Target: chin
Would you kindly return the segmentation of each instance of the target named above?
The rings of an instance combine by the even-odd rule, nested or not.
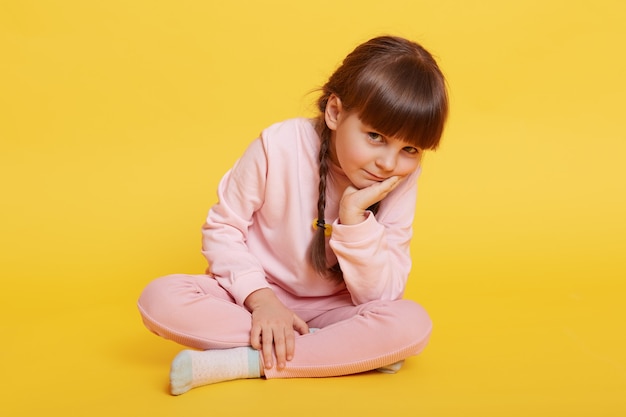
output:
[[[360,190],[371,186],[377,183],[378,183],[378,181],[370,180],[363,180],[357,184],[353,184],[355,187],[356,188]]]

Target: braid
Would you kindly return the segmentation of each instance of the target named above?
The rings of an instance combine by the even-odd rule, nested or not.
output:
[[[324,138],[321,144],[319,154],[319,175],[318,198],[317,207],[318,223],[323,224],[325,223],[326,188],[327,175],[328,171],[328,160],[327,155],[329,151],[329,145],[330,141],[326,138]]]
[[[309,250],[309,255],[310,261],[314,269],[319,273],[332,280],[342,282],[343,280],[340,269],[338,264],[329,268],[327,264],[326,253],[326,248],[325,221],[326,193],[327,182],[329,167],[330,139],[330,131],[327,127],[323,116],[321,116],[317,126],[321,141],[318,157],[319,163],[319,179],[317,209],[317,226]],[[319,104],[325,107],[325,100],[321,99]]]
[[[343,275],[339,263],[329,267],[327,266],[326,251],[326,239],[324,226],[325,222],[326,190],[328,171],[328,167],[330,144],[330,131],[327,129],[324,121],[320,120],[318,125],[321,141],[318,157],[319,163],[319,180],[318,191],[317,214],[317,227],[309,249],[309,257],[314,269],[318,272],[323,274],[330,279],[339,282],[343,282]],[[380,202],[376,202],[367,209],[376,214],[379,208]]]
[[[437,149],[448,113],[448,97],[444,77],[431,54],[418,44],[403,38],[390,36],[381,36],[363,43],[347,56],[320,90],[321,94],[317,102],[319,113],[316,123],[316,129],[320,139],[319,162],[319,179],[317,209],[317,220],[314,224],[315,232],[309,248],[308,258],[313,269],[329,280],[341,283],[343,279],[339,263],[329,266],[326,257],[326,235],[330,230],[324,219],[325,215],[327,183],[330,169],[331,129],[326,125],[325,113],[329,100],[333,95],[340,99],[342,107],[346,112],[355,112],[363,122],[390,137],[398,137],[419,148],[426,149]],[[368,208],[375,216],[378,212],[381,202],[377,202]]]
[[[326,184],[328,169],[327,155],[329,151],[330,143],[330,135],[326,134],[322,130],[320,149],[318,157],[319,163],[319,179],[317,209],[317,218],[318,226],[315,231],[313,239],[310,246],[309,255],[313,268],[318,272],[322,273],[326,271],[327,267],[326,262],[325,235],[325,231],[324,227],[319,227],[325,223],[326,188]]]

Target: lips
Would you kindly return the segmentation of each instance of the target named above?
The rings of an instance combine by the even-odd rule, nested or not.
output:
[[[369,180],[380,182],[384,181],[386,178],[375,175],[368,171],[365,171]]]

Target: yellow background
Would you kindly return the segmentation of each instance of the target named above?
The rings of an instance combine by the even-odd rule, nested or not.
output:
[[[149,0],[69,1],[3,0],[0,4],[0,370],[0,415],[139,416],[343,415],[348,416],[626,416],[626,220],[626,128],[624,123],[626,4],[620,0],[572,1],[398,1],[161,1]],[[383,32],[407,36],[422,43],[436,55],[449,81],[452,111],[442,148],[426,158],[420,188],[413,253],[415,261],[407,296],[425,305],[436,324],[430,346],[394,376],[371,374],[316,380],[235,381],[195,390],[177,398],[166,394],[169,362],[181,347],[150,334],[142,325],[134,303],[144,285],[155,277],[176,272],[199,273],[204,269],[199,230],[221,176],[263,127],[288,117],[312,114],[316,89],[355,45]]]

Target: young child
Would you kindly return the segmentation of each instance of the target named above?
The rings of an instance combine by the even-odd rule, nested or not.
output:
[[[418,44],[399,37],[384,36],[368,40],[350,53],[322,89],[317,120],[298,118],[273,125],[262,132],[220,182],[217,203],[210,210],[203,228],[203,253],[209,264],[206,275],[170,275],[151,282],[140,296],[138,306],[146,327],[156,334],[189,347],[174,358],[170,374],[171,394],[179,395],[194,387],[239,378],[276,378],[337,376],[378,369],[384,372],[396,372],[404,359],[423,350],[431,332],[431,321],[421,306],[402,297],[411,267],[410,248],[421,154],[438,146],[449,108],[444,77],[432,56]]]

